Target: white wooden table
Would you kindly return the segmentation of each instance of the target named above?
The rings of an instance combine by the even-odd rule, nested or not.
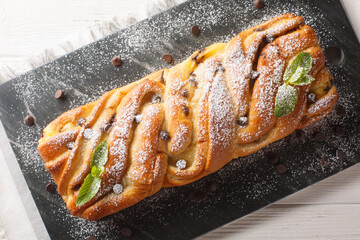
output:
[[[202,239],[280,239],[360,239],[360,164],[291,196],[206,235]],[[122,12],[136,13],[141,5],[145,4],[146,0],[63,0],[59,1],[39,0],[0,0],[0,67],[11,66],[18,74],[31,68],[26,62],[26,58],[45,48],[50,48],[63,40],[67,36],[76,32],[83,31],[89,26],[101,21],[108,20]],[[360,19],[358,15],[360,8],[360,0],[342,0],[350,17],[359,37],[360,31]]]

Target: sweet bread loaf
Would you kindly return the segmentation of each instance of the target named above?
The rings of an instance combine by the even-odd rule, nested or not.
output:
[[[304,23],[304,18],[286,13],[240,33],[228,43],[217,43],[196,52],[183,62],[169,69],[162,69],[126,86],[107,92],[98,100],[64,113],[49,124],[43,131],[43,135],[39,142],[38,149],[47,169],[58,186],[58,191],[72,214],[90,220],[96,220],[135,204],[145,198],[154,194],[162,188],[185,185],[216,171],[233,159],[251,154],[267,145],[288,135],[296,129],[303,128],[320,119],[330,112],[337,99],[337,93],[331,77],[325,66],[324,55],[313,29]]]

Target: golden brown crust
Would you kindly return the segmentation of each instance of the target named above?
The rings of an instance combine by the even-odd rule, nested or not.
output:
[[[190,58],[170,69],[163,69],[127,86],[110,91],[96,101],[64,113],[48,125],[43,132],[43,136],[39,141],[39,152],[45,163],[46,169],[50,172],[58,186],[58,190],[73,215],[92,220],[98,219],[130,206],[166,187],[185,185],[218,170],[234,158],[248,155],[275,141],[279,140],[299,128],[303,128],[320,119],[330,112],[337,99],[337,91],[325,66],[324,55],[313,29],[304,24],[304,19],[291,14],[286,14],[275,18],[242,32],[228,43],[217,43],[194,53]],[[275,99],[278,87],[283,83],[282,77],[285,69],[296,55],[302,51],[310,52],[313,59],[313,66],[309,74],[316,79],[308,86],[296,86],[298,93],[298,102],[293,112],[286,116],[278,118],[274,116]],[[109,143],[109,158],[101,177],[101,188],[94,198],[80,207],[75,206],[80,187],[90,170],[91,155],[97,145],[104,140]],[[119,194],[114,193],[113,188],[114,184],[122,184],[123,192]],[[248,123],[245,127],[235,123],[241,117],[247,117]],[[170,140],[165,140],[160,138],[162,129],[170,133]],[[314,93],[317,100],[313,103],[307,103],[308,93]],[[186,161],[186,166],[177,167],[178,160]],[[81,127],[77,122],[81,117],[87,120]],[[72,149],[67,149],[67,143],[74,141]]]

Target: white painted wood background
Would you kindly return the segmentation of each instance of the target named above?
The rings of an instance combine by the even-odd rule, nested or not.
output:
[[[351,168],[276,203],[205,235],[200,239],[244,239],[248,240],[255,239],[295,239],[360,239],[360,164]],[[63,0],[59,1],[41,0],[0,0],[0,69],[4,66],[10,66],[18,73],[31,69],[25,60],[33,54],[62,42],[63,39],[72,34],[81,31],[94,24],[105,20],[109,20],[123,12],[136,13],[138,6],[145,4],[146,0]],[[354,27],[358,29],[358,37],[360,32],[360,19],[358,15],[360,8],[360,0],[343,0],[349,14],[353,16],[352,21]]]

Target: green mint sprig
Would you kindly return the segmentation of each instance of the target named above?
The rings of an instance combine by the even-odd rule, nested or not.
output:
[[[284,83],[279,87],[278,92],[276,96],[274,113],[275,117],[280,117],[285,116],[291,113],[295,108],[297,103],[298,97],[298,93],[296,88],[290,85],[302,86],[309,84],[315,79],[309,75],[312,65],[313,60],[311,54],[307,52],[300,52],[286,69],[283,77]]]
[[[302,68],[305,73],[307,73],[311,70],[312,66],[312,62],[313,60],[311,54],[307,52],[300,52],[294,59],[290,65],[286,68],[283,78],[286,83],[294,74],[297,70],[298,68]]]
[[[108,160],[108,145],[106,140],[105,140],[97,146],[94,150],[92,154],[90,163],[91,171],[86,177],[80,189],[76,202],[76,206],[78,207],[86,203],[94,197],[99,190],[101,185],[101,180],[100,175],[104,172],[104,167]]]

